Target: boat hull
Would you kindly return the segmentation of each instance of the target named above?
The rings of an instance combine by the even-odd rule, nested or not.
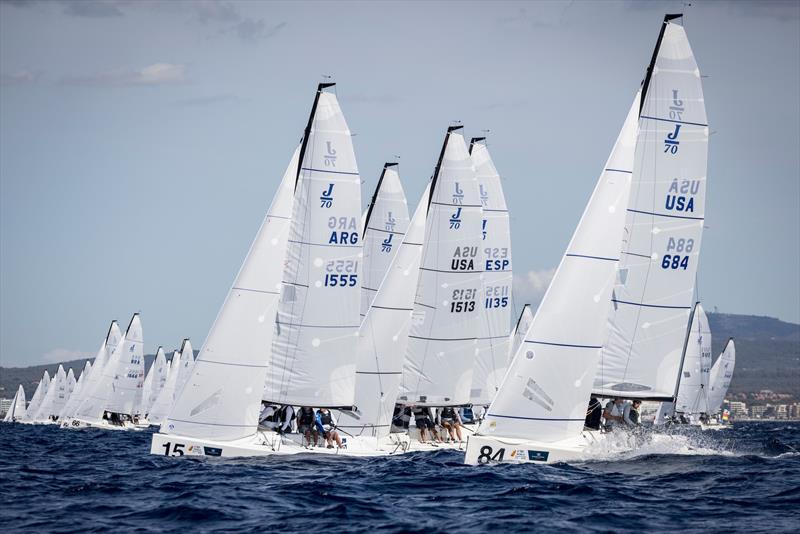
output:
[[[469,465],[476,465],[492,463],[537,463],[541,464],[561,462],[578,461],[586,459],[591,448],[606,440],[606,434],[594,431],[585,431],[574,438],[548,443],[536,441],[510,438],[499,438],[481,435],[473,435],[468,438],[464,462]]]
[[[127,421],[121,425],[113,425],[104,420],[100,421],[91,421],[73,418],[64,421],[60,425],[61,428],[68,429],[78,429],[97,428],[106,430],[131,431],[139,431],[145,429],[139,427],[128,421]]]

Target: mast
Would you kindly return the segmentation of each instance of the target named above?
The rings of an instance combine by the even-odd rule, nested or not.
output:
[[[372,212],[377,200],[387,169],[390,167],[397,167],[399,163],[395,162],[386,162],[384,166],[373,194],[368,208],[363,227],[365,234],[372,214]]]
[[[457,125],[448,127],[442,147],[431,182],[430,193],[428,201],[428,211],[430,208],[430,204],[433,200],[440,170],[449,139],[452,132],[462,129],[464,125]]]
[[[680,385],[680,380],[682,375],[684,362],[689,339],[691,334],[691,327],[697,307],[700,303],[698,300],[692,308],[692,310],[688,319],[688,323],[680,361],[678,367],[678,373],[672,399],[673,404],[677,403],[678,392]]]
[[[308,141],[313,124],[314,119],[320,96],[320,95],[324,89],[335,86],[335,83],[319,83],[307,124],[305,129],[299,156],[295,179],[295,191],[299,180],[303,160],[306,150]]]
[[[642,83],[642,92],[639,111],[639,115],[641,115],[647,93],[650,83],[652,75],[667,25],[671,21],[680,18],[682,18],[683,14],[666,14],[657,39],[650,62],[647,68],[645,77]]]

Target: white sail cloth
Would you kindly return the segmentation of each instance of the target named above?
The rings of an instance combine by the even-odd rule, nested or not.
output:
[[[166,429],[169,424],[165,424],[165,420],[170,413],[177,399],[177,382],[179,378],[181,363],[181,353],[177,350],[175,350],[169,363],[169,370],[167,374],[167,379],[164,386],[157,396],[148,413],[148,422],[152,425],[161,425]]]
[[[735,346],[733,338],[730,338],[727,343],[722,353],[718,358],[711,369],[709,381],[709,402],[708,414],[715,414],[720,411],[731,382],[735,364]]]
[[[105,410],[114,413],[133,415],[140,405],[144,373],[143,333],[139,314],[135,313],[130,322],[124,337],[104,368],[102,380],[107,391],[106,396]]]
[[[87,361],[86,362],[83,369],[67,402],[59,415],[59,420],[62,421],[73,416],[83,396],[85,390],[85,386],[88,382],[92,367],[91,362]]]
[[[19,385],[18,389],[6,414],[3,420],[5,422],[12,422],[26,418],[26,398],[23,386]]]
[[[420,272],[409,340],[398,403],[430,406],[463,405],[469,403],[474,361],[478,346],[482,291],[481,279],[484,259],[481,230],[482,212],[473,164],[459,127],[450,127],[447,133],[431,186]]]
[[[85,394],[72,417],[91,422],[100,421],[106,408],[111,389],[110,382],[113,377],[106,380],[104,370],[111,360],[120,344],[122,334],[116,320],[111,323],[105,340],[102,344],[94,361],[88,383],[85,387]]]
[[[294,152],[264,219],[202,347],[186,385],[172,407],[171,401],[166,408],[153,408],[150,418],[152,423],[160,423],[169,412],[169,418],[162,427],[164,431],[191,437],[203,437],[211,439],[234,440],[253,434],[256,430],[272,340],[276,310],[291,217],[292,204],[300,149],[299,145]],[[167,382],[172,380],[173,369]]]
[[[409,225],[409,215],[406,197],[399,176],[396,163],[386,163],[375,190],[372,200],[364,218],[363,229],[363,247],[362,286],[360,316],[365,316],[394,257]]]
[[[360,324],[361,263],[362,247],[360,238],[361,186],[350,131],[334,94],[323,91],[326,84],[320,85],[301,151],[285,265],[264,395],[264,400],[281,404],[336,407],[353,406],[357,349],[357,334]]]
[[[686,345],[675,408],[676,412],[696,415],[709,413],[709,379],[712,357],[711,353],[712,337],[707,316],[701,304],[696,303]]]
[[[25,417],[23,419],[25,422],[31,422],[41,406],[50,384],[51,380],[48,371],[45,370],[42,378],[38,384],[27,408]]]
[[[482,312],[479,316],[481,336],[479,340],[470,395],[472,405],[488,405],[494,396],[507,370],[512,299],[512,261],[509,217],[500,176],[495,167],[483,138],[475,138],[470,145],[470,154],[475,170],[483,216],[482,225],[482,247],[484,252],[483,297],[480,307]]]
[[[60,363],[58,368],[49,384],[40,406],[32,416],[34,422],[43,422],[48,421],[53,417],[58,415],[66,402],[67,382],[67,375],[63,367]]]
[[[164,385],[166,381],[169,368],[162,345],[157,348],[156,355],[146,376],[143,386],[141,403],[138,412],[144,416],[148,414],[150,409]]]
[[[337,425],[352,435],[367,435],[382,437],[389,434],[392,416],[398,394],[403,364],[407,346],[422,251],[430,188],[429,184],[422,196],[405,234],[377,292],[359,331],[358,344],[359,359],[356,372],[356,412],[340,412]]]
[[[594,393],[600,396],[672,401],[676,393],[682,353],[690,316],[704,220],[708,135],[708,129],[700,74],[683,27],[668,18],[655,52],[650,76],[645,81],[643,103],[641,109],[632,185],[617,281],[612,298],[613,308],[609,318],[608,333],[594,387]]]
[[[619,256],[619,245],[629,198],[640,94],[637,94],[620,134],[558,268],[501,386],[478,430],[482,435],[510,437],[552,442],[577,436],[583,428],[593,379],[606,330],[609,302]]]

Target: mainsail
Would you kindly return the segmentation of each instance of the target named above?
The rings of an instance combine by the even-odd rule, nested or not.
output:
[[[164,426],[164,422],[176,402],[176,385],[179,378],[181,363],[181,353],[177,350],[175,350],[169,363],[169,369],[165,384],[150,407],[148,414],[148,422],[152,425],[161,425],[166,428],[170,423]]]
[[[264,219],[201,349],[185,387],[172,406],[171,397],[155,403],[149,419],[154,423],[161,422],[168,413],[169,417],[163,427],[165,431],[193,437],[233,440],[253,434],[256,430],[272,340],[277,303],[284,263],[300,149],[298,145],[291,159]],[[165,395],[171,380],[173,393],[175,389],[173,375],[177,370],[173,368],[161,395]]]
[[[459,125],[448,128],[431,184],[420,272],[398,402],[404,404],[443,406],[469,404],[481,309],[483,261],[484,257],[481,232],[482,212],[474,168]]]
[[[38,384],[33,396],[27,408],[25,418],[24,416],[24,421],[32,421],[34,417],[37,413],[47,392],[51,381],[48,371],[45,370],[42,378]]]
[[[672,401],[676,393],[683,349],[690,316],[704,220],[708,135],[708,129],[700,73],[683,27],[675,23],[676,15],[668,15],[663,24],[643,86],[633,177],[617,281],[612,296],[613,307],[593,393],[600,396]]]
[[[361,282],[359,278],[362,249],[360,238],[361,186],[350,132],[335,95],[323,90],[334,84],[320,84],[305,133],[300,155],[285,266],[264,396],[264,400],[281,404],[308,406],[344,407],[353,406],[360,304]]]
[[[67,386],[67,376],[62,364],[59,364],[58,368],[46,391],[41,404],[32,416],[34,421],[41,422],[50,420],[52,416],[57,416],[63,407],[65,402]]]
[[[17,420],[24,419],[26,416],[26,398],[23,386],[19,385],[18,389],[6,414],[3,420],[5,422],[13,422]]]
[[[711,351],[712,338],[707,316],[701,304],[697,302],[695,307],[686,345],[675,408],[676,412],[687,414],[709,414],[709,401],[708,397],[709,385],[709,376],[712,358]]]
[[[483,311],[479,315],[480,336],[472,381],[471,402],[476,405],[488,405],[499,387],[507,368],[512,299],[512,263],[509,218],[501,180],[488,151],[484,137],[471,139],[470,154],[475,168],[479,195],[483,215],[482,226],[482,246],[484,254],[483,272],[483,300],[479,307]]]
[[[552,442],[577,436],[583,428],[590,391],[605,333],[610,297],[619,256],[619,247],[629,195],[639,107],[639,94],[637,94],[617,141],[551,283],[537,311],[534,319],[478,432],[484,435],[510,437]]]
[[[144,377],[143,333],[139,314],[135,313],[130,322],[123,339],[105,367],[102,379],[110,390],[107,394],[108,401],[105,408],[108,412],[132,415],[136,412],[141,400],[141,393]]]
[[[712,367],[709,380],[709,402],[708,414],[715,414],[719,412],[721,408],[731,382],[735,364],[735,346],[733,338],[730,338],[727,343],[722,353]]]
[[[169,368],[162,345],[158,346],[156,355],[144,381],[142,393],[142,400],[138,412],[143,415],[147,415],[150,409],[164,385],[166,381]]]
[[[340,412],[337,425],[353,435],[371,435],[379,438],[389,434],[392,414],[396,403],[407,345],[421,258],[430,184],[423,194],[412,219],[392,261],[359,330],[358,349],[359,358],[356,373],[356,412]]]
[[[67,402],[59,415],[59,420],[62,421],[73,416],[84,395],[86,385],[88,382],[92,367],[91,363],[87,361],[75,385],[75,387]]]
[[[363,249],[361,308],[360,315],[365,316],[393,259],[409,225],[409,216],[406,198],[399,176],[397,163],[386,163],[380,177],[368,209],[364,218],[362,237]]]

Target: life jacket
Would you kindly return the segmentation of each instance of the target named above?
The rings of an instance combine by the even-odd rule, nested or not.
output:
[[[631,406],[629,410],[629,418],[634,424],[638,424],[639,422],[639,413],[637,409],[632,406]]]
[[[313,425],[315,416],[313,410],[306,411],[301,409],[300,413],[297,418],[298,422],[298,425]]]
[[[440,419],[448,419],[455,420],[456,416],[454,408],[450,407],[444,407],[440,413]]]
[[[320,415],[320,419],[321,423],[325,426],[332,426],[332,417],[330,411],[326,412],[321,412]]]

